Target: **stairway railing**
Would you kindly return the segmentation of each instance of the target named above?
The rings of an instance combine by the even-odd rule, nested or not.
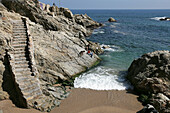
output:
[[[37,70],[35,61],[34,56],[34,48],[33,39],[30,32],[28,23],[26,18],[22,18],[23,21],[26,26],[26,30],[28,41],[28,46],[29,58],[30,66],[32,74],[32,76],[38,77],[39,75],[38,71]]]

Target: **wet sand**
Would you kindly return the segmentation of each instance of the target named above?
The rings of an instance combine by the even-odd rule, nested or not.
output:
[[[86,89],[73,89],[71,93],[67,99],[63,100],[60,106],[52,110],[50,113],[135,113],[143,108],[143,107],[140,102],[137,101],[137,96],[131,93],[129,93],[126,91],[118,91],[114,90],[110,91],[97,91]]]
[[[118,91],[114,90],[110,91],[97,91],[86,89],[73,89],[71,93],[67,99],[63,100],[60,106],[53,109],[50,113],[135,113],[143,108],[143,107],[140,102],[137,101],[137,96],[131,93],[129,93],[126,91]],[[0,101],[0,113],[3,111],[3,113],[43,113],[34,109],[23,109],[15,107],[15,105],[9,100],[3,100],[5,101]]]

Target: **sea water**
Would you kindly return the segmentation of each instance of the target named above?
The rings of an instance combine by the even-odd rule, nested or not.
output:
[[[112,89],[120,90],[124,90],[133,87],[129,83],[125,78],[127,74],[128,67],[129,67],[133,60],[138,58],[142,55],[146,53],[151,52],[158,50],[170,50],[170,21],[159,21],[159,18],[170,17],[170,10],[72,10],[74,14],[86,14],[96,21],[103,23],[105,26],[94,30],[93,34],[89,37],[86,38],[91,41],[100,43],[102,47],[102,45],[107,45],[111,48],[107,48],[104,52],[100,57],[103,61],[98,66],[83,74],[76,78],[73,85],[77,88],[88,88],[96,90],[114,90]],[[118,21],[115,23],[111,23],[107,22],[110,16],[114,18]]]

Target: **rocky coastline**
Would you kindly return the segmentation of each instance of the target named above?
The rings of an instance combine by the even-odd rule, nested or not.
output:
[[[15,75],[12,73],[13,69],[10,65],[13,55],[7,54],[15,51],[12,45],[14,38],[13,30],[14,32],[13,21],[25,19],[26,23],[26,32],[28,36],[29,59],[31,59],[30,67],[34,74],[38,73],[37,77],[39,86],[44,98],[39,99],[32,103],[26,108],[33,108],[37,109],[41,111],[45,111],[49,112],[55,107],[60,105],[61,100],[67,98],[70,93],[72,89],[73,81],[76,76],[90,68],[99,63],[101,59],[97,55],[103,52],[98,43],[87,41],[85,37],[90,36],[95,28],[103,26],[104,25],[93,20],[87,14],[83,15],[77,14],[73,15],[73,14],[69,9],[65,8],[60,8],[54,5],[52,6],[42,3],[37,0],[0,0],[0,70],[0,100],[11,99],[16,106],[21,107],[20,104],[25,104],[25,102],[16,102],[18,94],[24,101],[24,97],[19,86],[15,80]],[[134,60],[129,68],[127,77],[134,87],[136,92],[140,95],[138,99],[145,105],[150,104],[154,106],[160,113],[170,113],[170,92],[170,51],[158,51],[150,53],[144,54],[141,58]],[[87,46],[89,50],[93,51],[93,56],[87,55]],[[115,22],[115,19],[111,18],[110,22]],[[170,20],[167,17],[166,20]],[[43,105],[39,105],[40,102]]]
[[[59,8],[56,6],[51,6],[39,2],[38,0],[28,0],[24,1],[20,0],[2,0],[0,4],[0,53],[0,100],[9,99],[15,100],[17,93],[15,96],[14,94],[16,88],[17,90],[17,86],[12,74],[9,70],[13,70],[9,66],[9,61],[7,60],[7,56],[6,52],[13,52],[14,50],[12,46],[13,36],[13,27],[12,20],[21,20],[21,18],[25,18],[27,23],[27,31],[32,38],[33,44],[33,50],[35,61],[35,65],[39,74],[38,78],[40,82],[39,84],[41,88],[43,95],[47,98],[44,106],[39,106],[32,104],[36,108],[42,111],[49,111],[55,107],[55,106],[59,106],[61,100],[66,98],[69,94],[72,87],[72,82],[75,76],[85,71],[96,64],[101,59],[96,55],[102,53],[102,49],[101,49],[99,44],[97,43],[90,42],[85,39],[86,36],[91,36],[92,30],[103,25],[94,21],[87,15],[78,15],[80,14],[73,15],[69,9],[65,8]],[[86,48],[88,44],[88,49],[92,50],[94,53],[92,57],[88,55]],[[41,99],[36,102],[41,103],[45,100]],[[14,84],[7,84],[11,81]],[[85,52],[80,55],[81,51]],[[40,4],[44,5],[42,8]],[[11,90],[14,86],[15,89]]]

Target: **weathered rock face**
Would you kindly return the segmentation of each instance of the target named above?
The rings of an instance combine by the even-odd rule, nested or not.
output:
[[[149,53],[144,55],[140,58],[134,61],[133,62],[128,70],[128,78],[134,86],[137,91],[142,92],[147,94],[151,93],[152,95],[152,99],[151,97],[150,101],[154,106],[156,109],[162,113],[169,113],[170,111],[170,99],[169,101],[170,95],[170,53],[169,51],[157,51],[155,52]]]
[[[81,37],[88,36],[92,33],[91,29],[93,29],[102,25],[94,21],[89,17],[86,15],[78,15],[74,16],[70,10],[66,8],[59,8],[54,6],[50,7],[46,7],[45,10],[41,10],[43,9],[39,6],[39,1],[37,4],[36,0],[25,0],[25,2],[18,0],[12,1],[14,0],[2,0],[2,3],[8,8],[22,15],[27,17],[32,21],[39,24],[43,25],[44,28],[48,30],[61,31],[59,30],[63,31],[64,30],[70,32],[76,37]],[[88,28],[89,30],[86,29]]]

